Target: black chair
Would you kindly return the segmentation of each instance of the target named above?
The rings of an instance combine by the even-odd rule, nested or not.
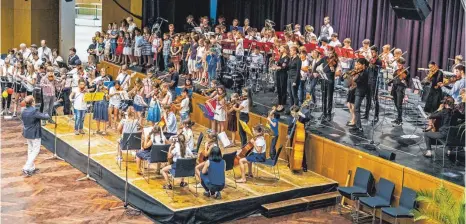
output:
[[[225,167],[226,167],[225,171],[232,171],[233,175],[233,179],[235,184],[234,188],[236,189],[237,187],[236,178],[234,168],[234,163],[236,156],[236,151],[226,154],[223,155],[223,158],[225,162]]]
[[[146,182],[149,183],[150,177],[150,165],[153,163],[164,163],[168,162],[167,157],[167,152],[169,151],[170,145],[168,144],[164,144],[166,145],[152,145],[151,147],[150,158],[151,159],[143,161],[147,164],[146,169],[143,169],[143,178],[146,179]],[[147,180],[146,177],[146,173],[147,175]]]
[[[279,169],[276,165],[278,161],[279,157],[280,154],[283,148],[283,146],[280,146],[277,152],[277,153],[273,159],[267,159],[263,162],[254,162],[256,163],[255,168],[256,177],[259,178],[259,169],[257,165],[257,164],[261,164],[271,168],[273,176],[273,180],[275,180],[275,184],[280,180],[280,176]]]
[[[171,176],[171,184],[173,188],[172,191],[172,200],[174,200],[174,196],[175,186],[174,181],[175,183],[175,178],[188,178],[187,185],[189,191],[189,177],[194,177],[196,186],[197,184],[197,179],[195,178],[195,174],[196,158],[181,158],[177,160],[175,169],[171,169],[169,172]],[[196,196],[197,194],[197,187],[196,189]]]
[[[372,210],[372,221],[374,224],[376,215],[376,209],[380,208],[389,207],[391,206],[391,203],[393,198],[393,194],[395,187],[394,183],[391,182],[383,178],[380,178],[379,182],[377,184],[376,189],[376,193],[374,196],[370,197],[364,197],[359,199],[357,207],[357,212],[359,212],[359,205],[361,204],[364,206],[370,207]],[[357,224],[359,220],[359,216],[355,216],[358,218],[356,220]]]
[[[411,212],[416,206],[416,197],[417,195],[415,191],[409,188],[405,187],[403,187],[399,201],[399,206],[397,207],[385,207],[381,209],[380,218],[380,223],[382,223],[383,218],[383,214],[387,214],[391,217],[395,218],[395,224],[396,224],[399,218],[410,218],[410,219],[414,217],[413,213]]]
[[[374,178],[370,171],[363,168],[357,167],[352,187],[338,187],[337,189],[341,196],[337,198],[338,210],[341,214],[341,203],[342,197],[344,197],[354,201],[358,202],[359,197],[369,197],[374,187]],[[352,208],[352,213],[355,214],[354,207]]]
[[[117,150],[118,159],[117,160],[117,164],[121,170],[122,155],[122,151],[125,150],[140,150],[141,148],[141,142],[142,132],[138,132],[136,133],[123,133],[123,134],[122,138],[118,141]]]
[[[461,124],[457,126],[451,126],[448,128],[448,132],[446,137],[442,139],[437,139],[435,145],[439,145],[439,142],[442,147],[442,167],[446,166],[445,165],[445,148],[454,148],[459,147],[463,148],[464,147],[465,137],[465,124]],[[457,154],[458,150],[456,150]],[[435,158],[435,154],[434,152],[434,156]]]
[[[202,132],[201,132],[199,136],[197,141],[196,148],[193,152],[195,154],[197,154],[199,151],[199,149],[201,145],[204,135]]]

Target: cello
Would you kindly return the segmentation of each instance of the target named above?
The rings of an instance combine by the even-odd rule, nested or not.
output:
[[[306,136],[305,127],[303,123],[299,122],[299,118],[296,118],[297,120],[293,128],[294,135],[293,139],[293,143],[290,154],[288,157],[289,161],[289,168],[293,171],[298,171],[302,170],[302,165],[305,147],[305,140]],[[308,103],[313,99],[310,97],[302,104],[300,109],[295,116],[299,116],[298,113],[302,111],[300,110],[308,105]]]

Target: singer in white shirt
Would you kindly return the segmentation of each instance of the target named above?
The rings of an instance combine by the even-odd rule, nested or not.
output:
[[[41,40],[41,46],[42,47],[38,48],[38,55],[40,59],[44,58],[48,61],[52,61],[53,57],[52,58],[52,53],[51,49],[46,46],[46,40]]]

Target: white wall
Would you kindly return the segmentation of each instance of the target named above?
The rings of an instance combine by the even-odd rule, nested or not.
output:
[[[59,46],[59,52],[61,57],[66,61],[68,57],[68,53],[70,48],[75,46],[75,1],[70,2],[66,2],[65,0],[60,0],[59,30],[59,36],[60,34],[59,41],[60,41]]]

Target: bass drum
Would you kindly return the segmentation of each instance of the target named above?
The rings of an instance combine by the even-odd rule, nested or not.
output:
[[[225,88],[230,89],[235,87],[235,82],[237,86],[242,86],[243,84],[243,78],[240,74],[236,73],[223,73],[220,80],[221,83]]]

